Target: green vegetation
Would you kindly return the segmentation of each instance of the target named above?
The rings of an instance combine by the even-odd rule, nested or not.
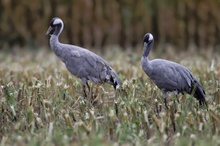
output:
[[[171,93],[168,99],[169,110],[165,109],[161,93],[145,74],[142,70],[140,64],[140,59],[142,50],[140,46],[135,52],[129,51],[125,52],[121,52],[111,48],[103,55],[120,75],[123,80],[124,91],[121,93],[117,92],[109,85],[93,86],[94,96],[87,99],[83,99],[80,80],[71,75],[51,51],[48,52],[43,49],[38,52],[31,52],[27,50],[0,53],[0,82],[1,86],[0,91],[0,145],[70,145],[136,145],[176,145],[180,146],[191,145],[201,146],[210,145],[220,145],[220,95],[219,91],[220,65],[220,55],[211,51],[203,50],[196,56],[197,52],[191,51],[178,53],[171,49],[164,50],[164,53],[151,53],[151,58],[166,58],[181,63],[191,70],[192,72],[205,88],[209,105],[209,110],[198,108],[198,103],[194,98],[189,95],[179,95],[180,103],[178,103]]]

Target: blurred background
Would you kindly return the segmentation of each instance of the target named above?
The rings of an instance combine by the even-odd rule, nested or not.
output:
[[[51,19],[56,16],[61,18],[65,24],[63,33],[61,35],[60,40],[65,43],[69,43],[92,48],[102,49],[108,46],[118,46],[123,49],[132,48],[142,45],[142,41],[143,35],[147,32],[151,32],[154,36],[156,42],[155,45],[172,46],[177,47],[182,50],[192,48],[199,49],[206,48],[210,48],[215,50],[219,48],[220,41],[220,0],[180,0],[182,1],[174,0],[110,0],[108,1],[102,0],[21,0],[0,0],[0,49],[16,47],[24,47],[29,46],[35,48],[44,47],[48,47],[48,39],[45,35]]]

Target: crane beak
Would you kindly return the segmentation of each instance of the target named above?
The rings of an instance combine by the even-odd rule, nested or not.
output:
[[[46,34],[47,35],[50,33],[53,28],[50,26],[47,31]]]

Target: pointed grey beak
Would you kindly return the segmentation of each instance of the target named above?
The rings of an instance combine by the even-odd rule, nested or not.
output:
[[[47,35],[50,33],[53,28],[50,26],[47,31],[46,34]]]

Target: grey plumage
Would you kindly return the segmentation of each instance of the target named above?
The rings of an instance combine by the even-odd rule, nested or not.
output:
[[[95,84],[101,84],[106,82],[114,86],[115,90],[117,85],[121,88],[122,88],[122,84],[120,80],[118,75],[116,73],[106,62],[106,61],[99,56],[92,52],[84,48],[73,45],[65,44],[59,42],[59,36],[62,31],[64,26],[63,21],[59,18],[55,17],[50,21],[50,25],[48,29],[47,34],[49,34],[53,28],[54,30],[53,34],[50,35],[50,46],[51,48],[60,60],[61,60],[65,63],[66,67],[72,74],[81,79],[85,96],[86,96],[85,87],[86,85],[89,89],[88,80],[89,80]]]
[[[205,103],[206,104],[205,96],[205,92],[200,84],[193,76],[188,69],[181,65],[174,62],[162,59],[158,59],[150,60],[148,58],[149,53],[152,47],[154,39],[153,40],[153,35],[149,33],[148,33],[144,35],[144,40],[143,38],[144,44],[142,58],[141,60],[142,68],[145,72],[152,80],[162,92],[164,99],[165,105],[168,109],[166,101],[166,92],[174,92],[176,96],[180,93],[184,93],[185,92],[189,94],[193,94],[194,97],[198,100],[199,100],[200,105],[204,104]]]

